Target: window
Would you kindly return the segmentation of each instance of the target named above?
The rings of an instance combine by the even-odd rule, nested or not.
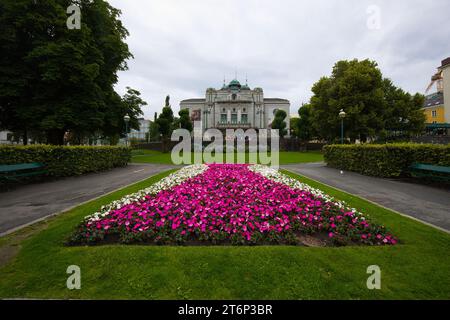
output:
[[[437,112],[438,111],[434,110],[432,112],[432,117],[435,118],[437,117]]]
[[[227,123],[227,114],[221,114],[220,122],[224,124],[225,123]]]
[[[232,114],[231,115],[231,123],[236,124],[237,122],[237,115],[238,114],[234,113]]]
[[[248,123],[248,115],[246,114],[242,114],[241,117],[241,123],[246,124]]]
[[[232,95],[232,100],[236,100],[237,99],[237,95],[235,94]]]

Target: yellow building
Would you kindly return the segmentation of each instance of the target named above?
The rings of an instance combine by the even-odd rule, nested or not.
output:
[[[426,116],[426,121],[429,128],[449,128],[450,124],[450,57],[443,61],[436,74],[432,77],[432,81],[426,92],[428,92],[436,83],[437,87],[437,91],[434,93],[426,96],[423,110]]]
[[[438,92],[433,94],[426,96],[425,104],[423,110],[426,116],[426,124],[437,124],[446,123],[445,118],[445,113],[444,96],[442,92]]]

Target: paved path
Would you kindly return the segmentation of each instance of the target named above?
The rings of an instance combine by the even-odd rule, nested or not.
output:
[[[283,168],[345,191],[369,200],[386,207],[449,231],[450,231],[450,191],[422,185],[392,180],[369,177],[350,172],[345,172],[341,174],[340,170],[327,167],[324,163],[311,163],[307,164],[285,165],[281,168]]]
[[[171,165],[131,164],[126,167],[114,169],[110,171],[69,178],[50,182],[46,182],[24,186],[8,192],[0,193],[0,235],[7,233],[19,227],[66,210],[82,203],[123,187],[176,167]]]

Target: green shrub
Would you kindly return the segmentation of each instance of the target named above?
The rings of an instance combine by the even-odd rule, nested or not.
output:
[[[37,145],[31,145],[29,146],[0,146],[0,165],[28,163],[38,162],[44,164],[48,171],[48,176],[59,177],[63,177],[80,175],[91,172],[97,172],[127,165],[131,158],[131,149],[123,147],[116,147],[104,146],[100,147],[80,146],[59,146]]]
[[[450,166],[450,145],[440,145],[422,144],[402,143],[404,144],[364,145],[328,145],[324,147],[324,158],[326,163],[331,167],[360,173],[366,175],[389,178],[393,178],[408,175],[408,168],[414,163],[422,163],[443,166]]]

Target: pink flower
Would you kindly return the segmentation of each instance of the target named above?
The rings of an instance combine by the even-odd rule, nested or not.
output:
[[[358,217],[352,212],[347,212],[335,204],[318,197],[306,190],[293,189],[287,185],[273,181],[248,169],[248,165],[219,165],[213,164],[202,174],[189,179],[178,185],[154,195],[147,195],[144,199],[111,211],[108,215],[93,223],[84,223],[82,229],[82,234],[86,237],[112,229],[118,232],[131,232],[137,240],[141,235],[146,239],[153,234],[152,240],[167,239],[179,239],[180,235],[187,241],[194,236],[213,240],[236,239],[240,244],[257,239],[267,242],[277,237],[288,235],[295,239],[295,232],[309,231],[328,234],[329,239],[335,237],[335,230],[339,224],[339,236],[353,240],[355,233],[364,240],[376,234],[374,241],[378,244],[396,244],[397,240],[382,230],[380,226],[372,225]]]

